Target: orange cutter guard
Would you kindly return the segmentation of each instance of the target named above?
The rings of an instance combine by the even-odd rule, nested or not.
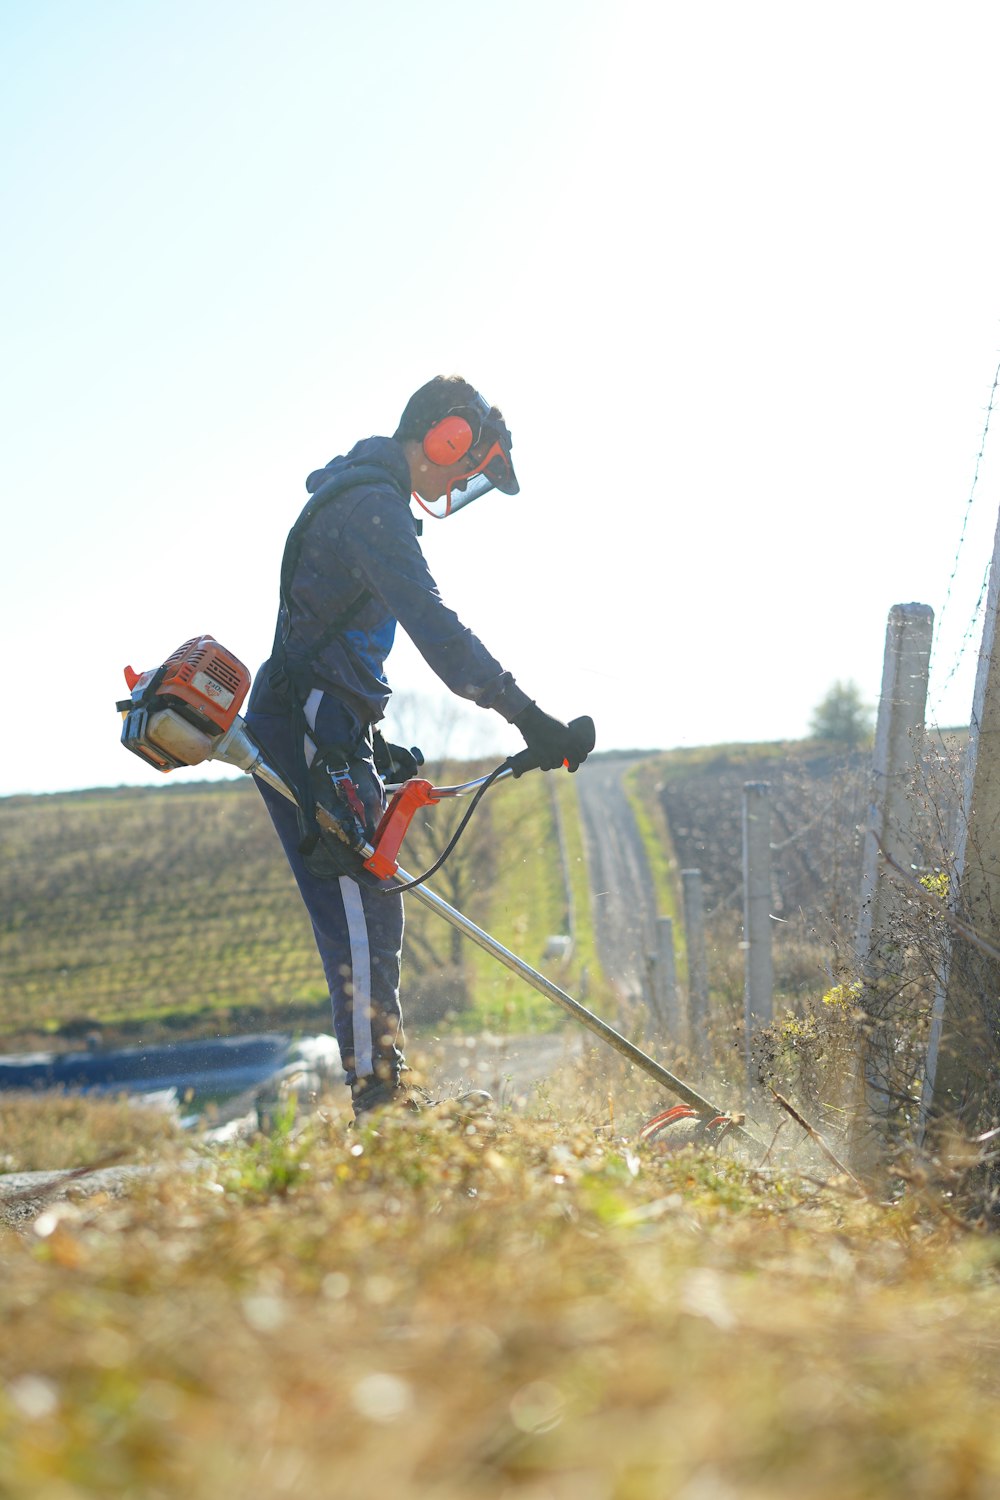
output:
[[[380,879],[388,879],[396,873],[400,848],[415,814],[421,808],[442,800],[430,781],[414,778],[405,782],[393,795],[378,825],[373,853],[364,861],[365,868]]]

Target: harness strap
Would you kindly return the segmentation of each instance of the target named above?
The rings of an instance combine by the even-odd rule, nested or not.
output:
[[[364,464],[348,468],[332,476],[315,491],[289,532],[282,557],[279,590],[279,610],[267,674],[268,683],[274,693],[286,702],[291,716],[296,759],[294,788],[297,795],[301,852],[308,854],[315,848],[320,836],[315,820],[315,802],[306,761],[305,738],[310,729],[305,716],[304,705],[310,686],[311,669],[324,650],[360,613],[373,597],[371,589],[365,588],[327,624],[308,650],[289,660],[285,630],[291,626],[291,586],[301,554],[305,530],[321,509],[348,490],[363,484],[385,485],[387,481],[399,492],[400,486],[389,470],[380,465]],[[313,764],[343,747],[317,744],[317,754]]]

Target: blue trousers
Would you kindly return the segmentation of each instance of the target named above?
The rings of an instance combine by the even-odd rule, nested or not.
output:
[[[399,986],[403,927],[402,896],[384,887],[362,884],[347,876],[318,878],[307,869],[299,849],[300,835],[295,806],[259,779],[257,784],[283,848],[311,922],[332,1003],[334,1029],[348,1085],[398,1081],[404,1058]],[[348,767],[368,814],[371,834],[385,804],[384,788],[375,770],[368,732],[346,705],[329,694],[313,693],[305,707],[314,742],[307,741],[307,757],[315,745],[339,744],[349,747]],[[291,716],[266,690],[254,693],[246,719],[248,729],[273,767],[287,776],[296,763]]]

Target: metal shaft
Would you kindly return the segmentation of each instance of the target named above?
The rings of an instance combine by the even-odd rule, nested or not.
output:
[[[676,1096],[703,1114],[714,1115],[724,1113],[695,1090],[645,1053],[598,1016],[557,986],[423,884],[414,888],[408,894],[432,909],[471,940],[555,1003]],[[733,1126],[733,1130],[747,1140],[757,1144],[740,1126]],[[404,883],[412,878],[400,868],[396,873]]]
[[[672,1093],[700,1113],[712,1116],[725,1113],[631,1042],[598,1016],[553,983],[425,885],[417,885],[407,894],[435,911],[446,921],[545,996]],[[285,780],[267,764],[245,733],[239,736],[243,759],[237,759],[231,746],[225,746],[229,754],[221,756],[217,748],[215,759],[225,759],[265,781],[292,802],[298,800]],[[734,1125],[732,1131],[753,1145],[759,1144],[742,1127]],[[396,874],[403,884],[414,878],[398,867]],[[365,858],[373,852],[370,845],[357,851]],[[446,789],[452,796],[468,788]],[[324,809],[317,810],[318,820],[322,822]]]

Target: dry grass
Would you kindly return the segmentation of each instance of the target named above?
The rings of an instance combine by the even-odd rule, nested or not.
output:
[[[180,1139],[180,1128],[173,1116],[150,1106],[137,1096],[99,1097],[70,1092],[37,1093],[13,1090],[0,1092],[0,1173],[52,1171],[75,1167],[96,1159],[126,1154],[133,1161],[156,1156],[166,1143]]]
[[[54,1204],[18,1232],[0,1231],[5,1270],[0,1295],[0,1494],[15,1500],[130,1495],[149,1500],[230,1496],[420,1497],[424,1500],[752,1500],[991,1496],[1000,1486],[998,1241],[964,1233],[911,1198],[884,1205],[861,1199],[809,1161],[774,1171],[734,1157],[642,1154],[627,1144],[648,1095],[614,1078],[615,1133],[607,1129],[607,1090],[593,1071],[570,1080],[533,1118],[503,1118],[494,1130],[429,1116],[382,1120],[377,1132],[352,1133],[336,1113],[224,1152],[165,1145],[160,1170],[119,1198]]]
[[[891,1179],[879,1199],[836,1171],[792,1121],[755,1115],[760,1151],[668,1155],[635,1147],[637,1125],[667,1101],[603,1049],[557,1079],[526,1114],[471,1125],[447,1114],[380,1119],[375,1130],[351,1132],[335,1104],[299,1126],[287,1115],[271,1135],[212,1149],[114,1102],[67,1098],[2,1100],[0,1147],[8,1168],[71,1166],[122,1152],[151,1168],[112,1198],[75,1182],[64,1200],[19,1207],[0,1234],[0,1496],[14,1500],[123,1496],[152,1500],[334,1496],[344,1500],[780,1500],[956,1500],[1000,1494],[1000,1286],[1000,1240],[961,1221],[958,1200],[915,1169]],[[798,1100],[826,1103],[838,1055],[818,1049],[804,1014],[782,1022],[775,1077],[794,1076]],[[712,1094],[721,1107],[740,1103],[743,1064],[733,1028],[736,1003],[716,1007]],[[811,981],[806,944],[788,980]]]

